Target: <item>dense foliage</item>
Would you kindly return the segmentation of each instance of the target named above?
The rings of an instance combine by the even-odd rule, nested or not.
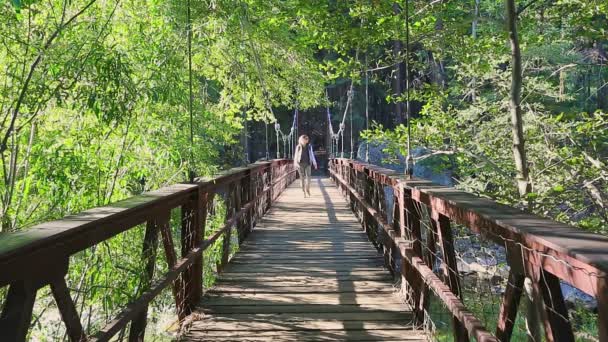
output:
[[[366,0],[335,1],[305,0],[49,0],[8,0],[0,4],[0,233],[10,232],[91,207],[102,205],[169,183],[186,180],[189,169],[202,176],[244,161],[240,140],[248,121],[275,122],[273,107],[289,112],[297,105],[301,110],[325,105],[324,86],[346,89],[352,79],[356,87],[352,120],[356,134],[365,128],[364,78],[370,75],[371,115],[377,123],[361,137],[383,144],[388,152],[406,154],[405,82],[410,83],[412,143],[444,158],[452,165],[458,187],[598,232],[608,233],[608,2],[601,0],[517,0],[517,22],[522,53],[523,76],[521,109],[531,187],[523,196],[517,187],[509,111],[512,58],[507,36],[504,1],[488,0],[450,1],[409,1],[410,37],[406,45],[405,2]],[[128,266],[139,260],[131,241],[141,241],[142,230],[136,230],[75,258],[69,284],[79,292],[76,301],[80,309],[103,306],[106,317],[90,317],[86,327],[91,330],[137,292],[138,284],[101,261],[110,259]],[[192,122],[189,113],[188,31],[192,36]],[[124,293],[101,294],[96,290],[99,283],[123,285]],[[412,69],[407,80],[404,63],[407,59]],[[186,13],[191,4],[191,26]],[[50,339],[61,333],[52,331]]]
[[[389,68],[390,73],[373,71],[375,85],[383,84],[388,100],[399,106],[405,101],[403,61],[408,57],[411,65],[412,135],[413,147],[423,147],[448,159],[453,166],[459,187],[512,204],[528,204],[538,213],[600,232],[608,232],[608,176],[606,172],[608,153],[608,57],[607,53],[608,5],[603,1],[538,1],[518,2],[518,26],[523,68],[522,110],[526,149],[532,189],[521,199],[515,180],[516,172],[511,147],[512,141],[509,114],[509,94],[511,83],[511,49],[507,43],[505,8],[503,1],[433,2],[410,1],[410,50],[394,42],[404,40],[405,22],[402,2],[396,7],[386,3],[361,1],[345,4],[341,10],[349,13],[349,23],[337,26],[343,31],[330,36],[322,45],[333,48],[340,57],[325,64],[333,71],[347,74],[348,66],[358,62],[359,70],[363,69],[361,58],[356,60],[355,47],[368,54],[373,69]],[[365,134],[367,138],[383,143],[389,152],[406,154],[406,129],[401,108],[395,108],[392,122],[384,122]],[[336,28],[330,18],[324,24]],[[396,88],[395,79],[402,84]],[[343,59],[351,62],[338,63]]]
[[[278,16],[267,16],[271,11],[266,2],[241,3],[192,1],[194,142],[190,143],[186,3],[177,1],[128,1],[102,2],[101,1],[3,2],[0,7],[0,37],[3,47],[0,51],[0,66],[2,132],[0,151],[2,162],[1,205],[2,231],[15,230],[33,223],[109,202],[167,183],[184,180],[187,168],[193,168],[199,174],[209,173],[214,167],[232,161],[219,158],[221,151],[232,151],[243,123],[242,111],[246,110],[249,118],[273,121],[269,106],[294,106],[296,99],[303,108],[316,104],[322,83],[310,50],[289,33],[289,24]],[[190,160],[190,149],[195,156]]]

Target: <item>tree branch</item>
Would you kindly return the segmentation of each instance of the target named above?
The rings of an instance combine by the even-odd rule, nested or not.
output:
[[[31,81],[38,66],[56,38],[60,35],[60,33],[80,16],[98,0],[90,0],[87,4],[56,29],[47,40],[41,51],[31,65],[27,76],[21,90],[13,111],[10,124],[0,144],[0,154],[5,152],[7,148],[7,142],[15,127],[16,120],[20,113],[20,108],[23,103]]]

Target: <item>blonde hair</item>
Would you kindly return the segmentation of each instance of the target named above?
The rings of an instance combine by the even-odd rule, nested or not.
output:
[[[301,145],[305,145],[310,140],[308,136],[306,135],[301,135],[298,140],[298,143]]]

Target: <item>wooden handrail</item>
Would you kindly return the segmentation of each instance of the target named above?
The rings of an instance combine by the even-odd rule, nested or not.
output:
[[[107,341],[132,321],[130,340],[142,340],[148,304],[164,289],[172,283],[179,317],[183,319],[197,303],[202,293],[202,262],[201,253],[221,236],[230,233],[235,225],[243,238],[277,196],[296,178],[292,160],[279,159],[230,170],[210,179],[197,179],[194,184],[176,184],[103,207],[96,208],[59,220],[41,224],[22,231],[0,235],[0,287],[10,285],[7,299],[0,317],[0,334],[6,341],[24,341],[27,334],[37,289],[50,284],[61,315],[72,341],[88,340],[84,333],[65,282],[70,256],[98,244],[147,221],[146,238],[157,238],[160,230],[170,269],[123,310],[120,314],[93,337],[94,341]],[[208,206],[217,189],[229,187],[228,216],[224,226],[207,239],[203,239]],[[175,255],[169,222],[170,210],[182,207],[182,255],[180,259]],[[223,252],[227,262],[231,241],[227,237]],[[157,244],[150,241],[144,241],[144,251]]]
[[[357,207],[365,212],[363,225],[375,224],[384,230],[388,253],[398,252],[408,266],[401,269],[406,280],[414,289],[415,309],[422,311],[427,304],[424,294],[429,288],[438,293],[444,293],[446,284],[454,293],[459,289],[456,263],[445,268],[449,271],[443,283],[433,275],[428,253],[423,253],[420,220],[413,207],[428,207],[434,229],[442,230],[445,241],[437,241],[447,262],[455,258],[451,235],[450,222],[463,225],[487,239],[506,248],[511,280],[518,284],[526,277],[532,280],[534,286],[545,303],[545,310],[542,314],[547,340],[569,341],[574,339],[570,322],[563,322],[568,316],[559,284],[563,281],[595,297],[598,303],[599,318],[598,322],[600,341],[608,341],[608,237],[583,231],[574,227],[522,211],[455,189],[419,179],[406,179],[395,171],[348,159],[337,158],[330,161],[330,172],[333,179]],[[517,291],[507,288],[502,304],[496,337],[502,340],[509,340],[519,299]],[[454,316],[456,329],[463,329],[478,340],[491,340],[479,326],[476,318],[468,312],[456,311],[457,306],[464,305],[439,296]],[[391,187],[394,191],[395,197],[394,224],[390,225],[384,220],[381,206],[374,194],[383,191],[377,188]],[[387,256],[388,268],[396,269],[393,258]],[[456,339],[463,339],[456,331]],[[417,270],[413,275],[408,269]],[[469,327],[477,327],[474,333]]]

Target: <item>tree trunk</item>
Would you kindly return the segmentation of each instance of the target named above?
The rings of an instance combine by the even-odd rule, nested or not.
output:
[[[399,40],[394,40],[393,43],[393,54],[396,62],[393,70],[392,85],[393,92],[393,96],[399,97],[403,95],[403,86],[402,88],[403,80],[402,74],[403,70],[403,64],[400,60],[403,48],[403,43]],[[402,102],[402,100],[395,101],[395,123],[404,123]],[[401,10],[398,3],[393,3],[393,10],[396,16],[400,15]]]
[[[598,69],[598,84],[596,93],[597,103],[597,108],[604,111],[608,111],[608,84],[604,77],[604,72],[606,64],[608,60],[608,54],[603,48],[603,41],[596,41],[594,44],[597,51],[599,68]]]
[[[435,56],[432,51],[428,50],[428,63],[430,67],[431,71],[431,81],[441,89],[447,89],[447,79],[448,79],[445,68],[445,64],[443,60],[435,58]],[[441,35],[444,27],[443,20],[438,18],[435,24],[435,29],[439,35]]]
[[[531,204],[526,198],[527,194],[531,192],[531,185],[529,179],[529,173],[526,156],[521,105],[521,94],[523,78],[521,55],[517,30],[517,9],[515,0],[505,0],[507,12],[507,27],[512,53],[511,68],[512,66],[512,79],[510,95],[510,110],[512,127],[514,160],[517,171],[516,178],[520,197],[531,206]],[[531,341],[540,341],[540,333],[539,302],[538,298],[539,294],[531,290],[532,286],[526,286],[526,302],[527,311],[526,324],[528,332],[528,339]],[[531,280],[527,277],[526,282],[531,284]]]
[[[513,151],[515,164],[517,171],[516,179],[520,196],[524,199],[531,190],[531,185],[529,179],[529,172],[526,158],[522,116],[521,103],[521,94],[523,77],[521,55],[517,30],[517,20],[515,0],[506,0],[508,32],[512,53],[512,58],[511,62],[512,70],[512,78],[510,94],[510,110],[512,126],[513,142]]]
[[[474,18],[472,24],[472,36],[473,40],[477,40],[478,20],[479,16],[479,12],[480,0],[475,0],[474,14]],[[470,97],[472,102],[476,102],[476,92],[477,82],[476,77],[473,77],[471,81],[471,86]]]

